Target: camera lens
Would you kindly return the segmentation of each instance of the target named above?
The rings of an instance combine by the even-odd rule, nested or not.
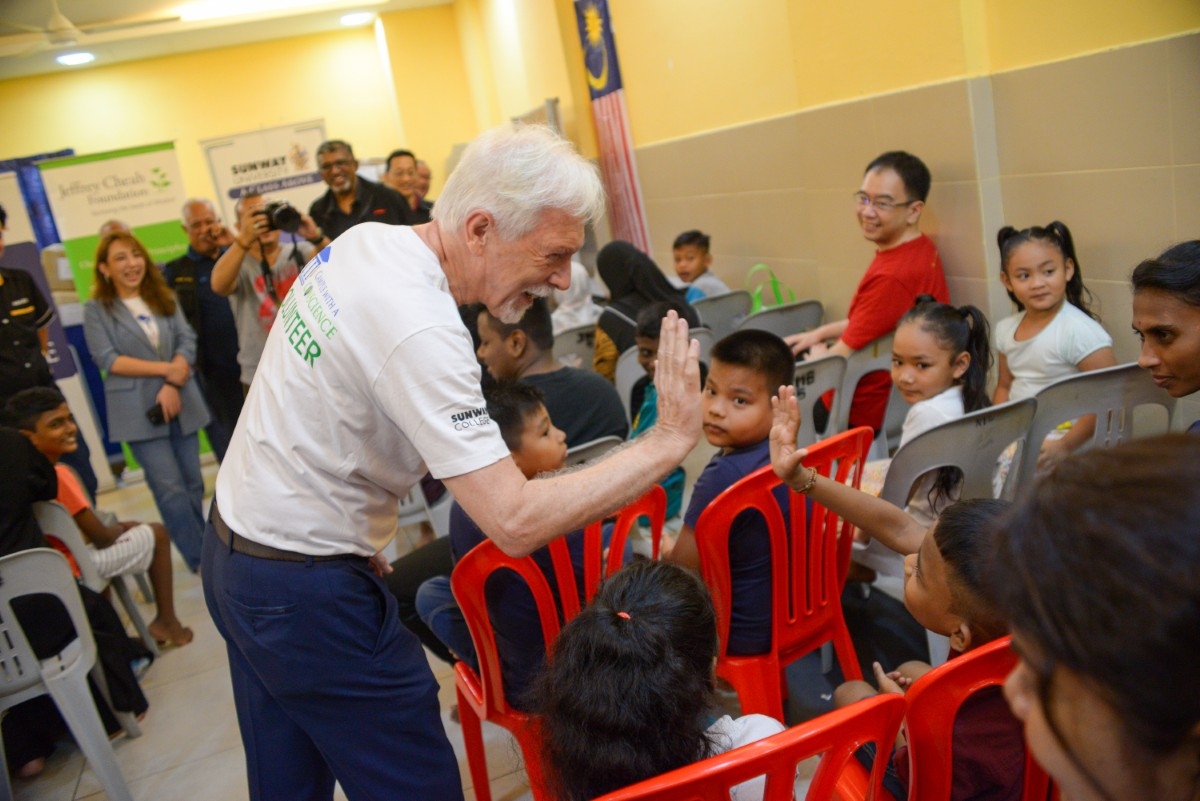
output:
[[[288,203],[281,201],[277,201],[267,205],[264,210],[270,227],[292,234],[297,232],[302,222],[300,213]]]

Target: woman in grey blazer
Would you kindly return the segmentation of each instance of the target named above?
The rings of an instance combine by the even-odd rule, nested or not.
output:
[[[204,523],[202,505],[204,488],[199,459],[198,429],[209,422],[209,413],[191,370],[196,354],[196,338],[145,246],[130,234],[114,233],[102,238],[97,249],[93,298],[84,305],[85,338],[94,361],[106,374],[104,380],[109,440],[126,442],[142,468],[165,526],[191,571],[199,566]]]

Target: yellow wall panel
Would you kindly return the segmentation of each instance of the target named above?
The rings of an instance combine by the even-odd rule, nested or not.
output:
[[[1074,57],[1105,49],[1168,37],[1200,29],[1200,3],[1193,0],[1039,0],[1003,0],[1003,2],[985,2],[991,71],[996,72]]]
[[[191,53],[78,71],[0,82],[0,91],[6,119],[21,121],[8,126],[0,146],[0,157],[9,158],[73,146],[81,154],[169,140],[175,141],[187,193],[212,196],[213,188],[200,140],[324,116],[329,137],[349,140],[359,155],[387,153],[400,138],[392,98],[371,27],[329,33]]]
[[[434,198],[445,176],[444,162],[454,144],[469,141],[481,130],[471,98],[472,93],[454,9],[444,5],[382,15],[380,19],[385,32],[395,94],[401,113],[404,138],[394,146],[405,146],[430,163],[434,171]]]
[[[733,4],[716,0],[610,0],[610,9],[635,142],[639,146],[793,111],[797,102],[796,72],[789,39],[788,15],[785,0],[744,0]]]

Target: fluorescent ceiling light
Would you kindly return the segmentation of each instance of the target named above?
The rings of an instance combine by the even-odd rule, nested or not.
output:
[[[340,19],[340,23],[344,26],[351,27],[364,25],[372,22],[375,17],[374,12],[355,12],[344,15]]]
[[[95,56],[90,52],[75,52],[60,55],[56,57],[56,61],[65,66],[76,66],[85,64],[95,61]]]

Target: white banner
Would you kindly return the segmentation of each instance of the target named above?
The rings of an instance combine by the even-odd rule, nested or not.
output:
[[[184,253],[188,245],[180,220],[180,211],[186,196],[173,143],[168,142],[140,147],[41,162],[39,166],[52,214],[72,269],[80,299],[89,297],[93,279],[94,257],[100,227],[109,220],[117,219],[126,223],[146,246],[157,264],[168,261]]]
[[[285,200],[305,213],[313,201],[327,190],[316,164],[316,150],[324,139],[324,120],[314,120],[202,141],[217,194],[216,203],[223,220],[232,227],[236,220],[234,205],[238,198],[251,191],[266,195],[270,201]]]

